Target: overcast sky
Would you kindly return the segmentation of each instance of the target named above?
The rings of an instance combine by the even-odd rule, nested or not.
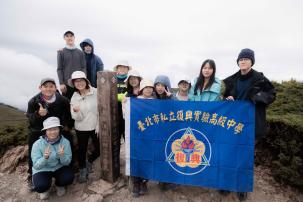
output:
[[[0,101],[22,109],[26,110],[28,100],[38,92],[38,88],[41,78],[49,76],[57,79],[56,66],[57,50],[65,46],[62,34],[69,29],[75,32],[77,46],[84,38],[91,38],[95,45],[95,53],[101,56],[107,70],[112,70],[113,66],[120,60],[126,60],[145,77],[153,80],[157,74],[167,74],[171,79],[172,85],[176,86],[177,81],[184,75],[193,79],[198,75],[202,62],[206,59],[210,58],[215,60],[217,67],[217,77],[223,79],[239,70],[235,59],[242,48],[252,48],[255,52],[256,62],[253,68],[262,72],[271,80],[280,81],[292,78],[302,81],[303,77],[302,57],[303,53],[303,0],[258,0],[250,1],[240,0],[204,1],[152,0],[148,1],[140,0],[105,1],[101,0],[92,1],[74,0],[1,0],[0,13],[0,83]]]

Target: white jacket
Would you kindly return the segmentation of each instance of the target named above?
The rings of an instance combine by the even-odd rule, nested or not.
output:
[[[98,131],[98,127],[99,123],[98,118],[97,97],[97,89],[91,86],[90,85],[90,90],[88,94],[84,96],[81,96],[78,92],[74,92],[74,93],[71,99],[71,113],[72,117],[75,121],[75,129],[81,131],[87,131],[96,130],[97,133]],[[75,107],[76,106],[80,106],[80,111],[78,112],[74,112],[73,107]]]

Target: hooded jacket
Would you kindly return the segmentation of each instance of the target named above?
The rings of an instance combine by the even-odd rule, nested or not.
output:
[[[80,44],[80,46],[86,56],[89,55],[91,55],[91,62],[90,66],[91,70],[87,69],[87,73],[91,75],[87,75],[88,78],[92,86],[96,88],[97,86],[97,72],[99,71],[103,71],[104,67],[104,65],[100,57],[95,54],[94,51],[94,47],[93,43],[91,39],[84,39]],[[85,44],[89,44],[92,48],[92,50],[91,54],[88,54],[84,52],[84,48]]]
[[[271,82],[261,73],[252,69],[246,76],[241,76],[241,72],[239,71],[233,75],[223,80],[226,88],[224,94],[224,98],[233,95],[234,99],[238,99],[237,90],[237,84],[238,80],[244,80],[251,79],[251,84],[245,91],[243,100],[248,100],[255,104],[255,133],[257,138],[263,136],[266,130],[266,108],[269,104],[273,103],[276,97],[276,92]]]
[[[164,85],[166,90],[170,92],[171,92],[171,85],[169,77],[165,75],[158,75],[155,79],[154,83],[155,93],[155,98],[160,99],[174,99],[174,95],[173,94],[169,96],[168,97],[165,91],[163,94],[159,95],[156,91],[156,86],[159,82],[160,83]]]
[[[70,164],[72,158],[72,154],[70,144],[68,140],[61,135],[61,137],[59,141],[53,144],[50,144],[46,141],[45,136],[40,136],[40,137],[34,144],[31,152],[31,156],[33,163],[33,174],[40,172],[46,171],[50,171],[53,172],[64,166],[66,166]],[[49,146],[51,151],[49,158],[47,159],[44,158],[44,153],[45,149]],[[63,157],[58,155],[59,148],[60,145],[64,147],[64,153]]]

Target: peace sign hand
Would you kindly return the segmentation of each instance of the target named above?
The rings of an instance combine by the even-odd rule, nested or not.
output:
[[[169,90],[170,89],[167,90],[165,89],[166,94],[169,98],[172,94]]]
[[[64,154],[64,146],[60,144],[59,146],[58,153],[59,156],[63,156]]]
[[[50,146],[49,145],[45,148],[44,153],[44,158],[47,159],[48,159],[51,153]]]

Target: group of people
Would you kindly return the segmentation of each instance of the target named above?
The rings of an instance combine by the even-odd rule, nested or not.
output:
[[[75,37],[73,31],[68,31],[63,34],[67,45],[58,52],[58,64],[57,71],[60,84],[60,94],[53,78],[45,78],[41,80],[39,88],[40,92],[29,101],[27,113],[29,120],[29,136],[28,140],[29,150],[29,182],[32,182],[33,189],[39,193],[41,199],[49,198],[49,191],[54,177],[57,188],[57,195],[62,196],[65,192],[65,187],[73,182],[74,178],[73,166],[76,160],[72,156],[74,149],[72,136],[70,131],[74,128],[76,132],[78,147],[77,155],[79,170],[79,183],[86,182],[88,178],[88,173],[92,171],[92,163],[100,155],[98,134],[99,130],[97,103],[96,76],[98,71],[103,71],[103,62],[94,52],[93,43],[89,38],[80,43],[82,51],[75,47]],[[124,124],[123,113],[124,105],[127,101],[126,97],[135,97],[139,99],[171,99],[183,101],[195,101],[248,100],[255,104],[255,126],[256,140],[265,133],[266,125],[266,107],[275,100],[275,89],[269,80],[261,73],[251,68],[255,62],[254,50],[248,49],[242,49],[236,60],[240,70],[222,81],[216,77],[216,65],[214,60],[208,59],[202,63],[197,77],[193,81],[185,76],[178,83],[178,92],[173,94],[169,77],[165,75],[158,75],[154,81],[144,78],[126,61],[119,62],[113,69],[116,73],[118,94],[118,120],[120,139],[124,138]],[[147,193],[147,180],[139,177],[131,176],[131,195],[137,197]],[[161,189],[166,190],[176,186],[169,183],[158,183]],[[88,156],[87,151],[89,137],[91,138],[94,148]],[[247,193],[238,193],[239,200],[247,199]],[[220,190],[220,194],[227,195],[228,191]]]

